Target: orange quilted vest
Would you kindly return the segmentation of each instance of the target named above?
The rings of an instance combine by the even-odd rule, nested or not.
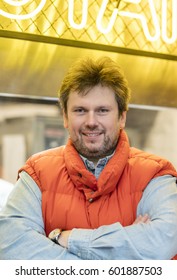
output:
[[[40,188],[42,193],[42,208],[46,234],[48,235],[50,231],[56,228],[60,228],[67,230],[74,228],[96,228],[102,225],[114,223],[119,221],[124,227],[132,224],[136,217],[137,206],[142,196],[143,191],[151,179],[158,176],[169,174],[177,177],[177,173],[171,164],[167,161],[158,157],[133,148],[130,148],[126,133],[122,130],[114,156],[109,161],[101,173],[98,179],[86,169],[84,164],[77,152],[69,139],[66,146],[61,147],[45,151],[32,156],[20,170],[25,170],[36,182]]]

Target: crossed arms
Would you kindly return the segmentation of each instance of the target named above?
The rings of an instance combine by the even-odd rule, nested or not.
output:
[[[169,176],[163,176],[155,179],[148,185],[138,206],[137,211],[137,218],[133,225],[124,227],[119,223],[106,226],[102,226],[97,229],[74,229],[69,232],[63,232],[61,236],[64,239],[60,241],[61,246],[54,243],[46,237],[44,229],[41,207],[41,193],[39,188],[29,175],[22,171],[21,176],[9,198],[7,205],[0,214],[0,259],[57,259],[61,260],[98,259],[167,259],[171,259],[177,252],[177,193],[176,178]],[[144,215],[148,212],[148,217]]]

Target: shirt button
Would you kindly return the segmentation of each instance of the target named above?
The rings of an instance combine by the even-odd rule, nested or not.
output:
[[[91,198],[88,200],[91,204],[93,202],[93,198]]]

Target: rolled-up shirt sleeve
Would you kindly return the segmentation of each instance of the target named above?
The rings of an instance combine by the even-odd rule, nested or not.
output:
[[[133,224],[124,228],[120,223],[118,223],[106,226],[102,226],[97,229],[92,230],[80,229],[73,229],[69,238],[68,245],[68,250],[83,259],[111,259],[134,260],[138,259],[142,260],[149,259],[170,259],[177,254],[177,193],[176,178],[166,175],[153,179],[146,188],[140,201],[137,210],[137,215],[143,215],[147,213],[150,217],[150,222],[146,224],[146,223]]]
[[[2,212],[0,212],[0,260],[22,259],[27,260],[32,259],[45,260],[43,259],[52,260],[56,259],[61,260],[78,260],[79,258],[70,252],[66,249],[54,243],[46,237],[44,227],[41,206],[41,194],[40,190],[36,184],[28,174],[24,172],[20,173],[20,178],[17,182],[15,187],[9,197],[7,204],[4,208]]]

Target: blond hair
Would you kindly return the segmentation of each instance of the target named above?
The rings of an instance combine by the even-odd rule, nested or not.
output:
[[[77,61],[69,70],[62,82],[59,92],[59,102],[62,109],[67,115],[67,104],[69,96],[73,91],[77,91],[81,95],[87,94],[88,90],[99,84],[110,88],[114,91],[116,100],[118,104],[119,113],[121,115],[123,111],[128,111],[128,104],[130,97],[130,90],[126,79],[122,71],[118,65],[113,60],[108,57],[102,57],[96,60],[88,58],[81,60]]]

